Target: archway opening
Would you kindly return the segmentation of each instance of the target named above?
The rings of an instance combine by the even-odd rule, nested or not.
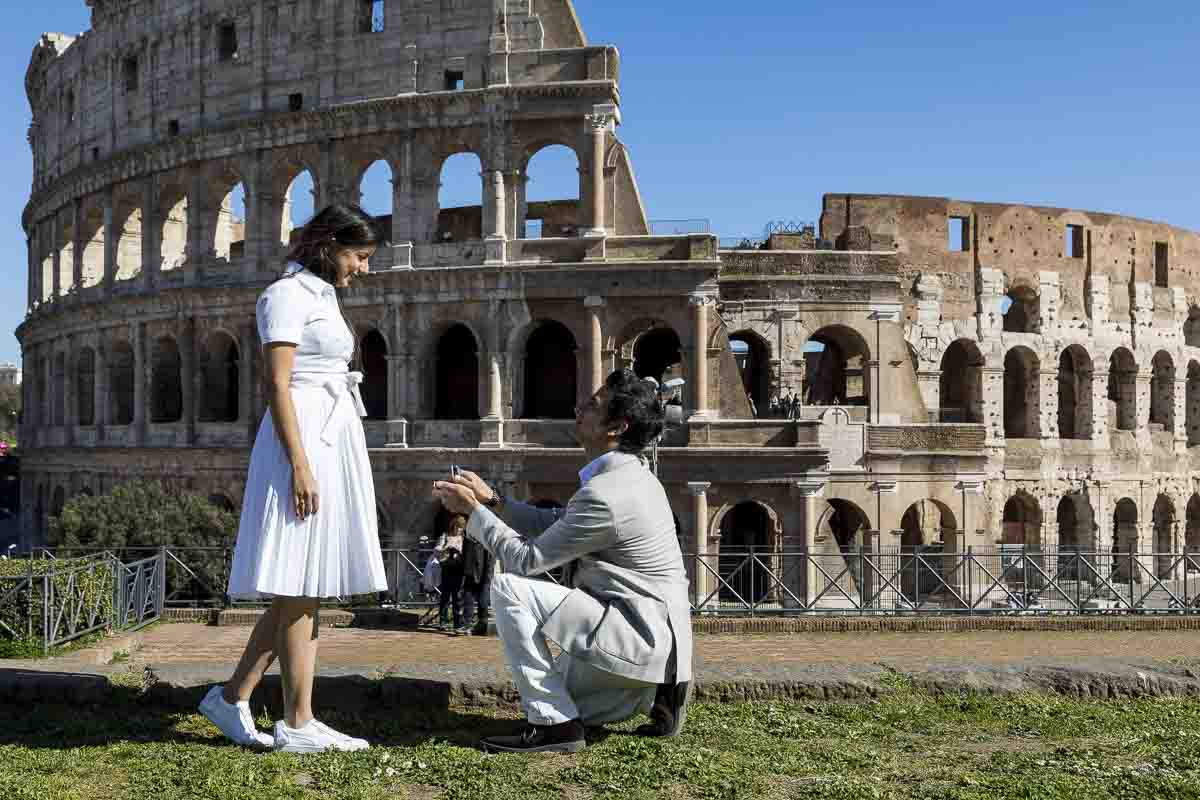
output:
[[[95,351],[89,347],[83,347],[77,356],[75,362],[76,377],[75,388],[75,406],[76,424],[83,426],[91,426],[95,424]]]
[[[359,182],[359,201],[361,208],[376,219],[376,227],[382,232],[390,236],[392,230],[394,194],[393,173],[390,165],[386,160],[380,159],[371,163],[363,173]]]
[[[984,359],[976,343],[966,339],[959,339],[950,344],[942,358],[939,380],[939,395],[940,421],[944,423],[954,422],[980,424],[983,420],[982,370],[984,365]]]
[[[1037,438],[1040,434],[1038,420],[1040,400],[1040,366],[1038,358],[1030,349],[1023,347],[1013,347],[1006,355],[1004,365],[1004,413],[1005,435],[1009,438]]]
[[[870,357],[868,348],[862,336],[852,329],[844,326],[829,326],[819,330],[811,336],[804,349],[805,367],[805,404],[819,406],[841,405],[850,406],[866,406],[869,402],[869,384],[866,367]]]
[[[1151,398],[1149,423],[1161,425],[1164,431],[1173,431],[1175,419],[1174,407],[1175,377],[1175,368],[1172,357],[1165,351],[1158,351],[1152,360]]]
[[[1190,498],[1186,507],[1186,515],[1184,545],[1187,554],[1200,554],[1200,495],[1194,493]],[[1200,572],[1200,559],[1193,556],[1187,562],[1186,568],[1190,573]]]
[[[1183,330],[1186,346],[1193,347],[1200,347],[1200,307],[1194,306],[1189,307],[1188,316],[1184,323]]]
[[[159,231],[160,271],[167,272],[181,267],[186,260],[189,218],[189,208],[186,190],[177,185],[170,185],[163,188],[159,194],[160,227]]]
[[[210,335],[200,355],[201,360],[200,367],[203,378],[205,390],[199,401],[199,420],[207,422],[236,422],[239,414],[240,363],[237,344],[231,336],[219,330]]]
[[[479,418],[479,362],[478,349],[474,335],[466,326],[459,324],[452,327],[439,339],[436,350],[435,418],[449,420],[473,420]]]
[[[151,423],[171,423],[180,421],[182,417],[181,359],[177,344],[173,338],[164,336],[155,340],[152,351],[152,360]]]
[[[527,341],[524,356],[524,419],[570,419],[574,417],[574,408],[577,398],[577,349],[574,337],[562,322],[544,321],[532,332]]]
[[[384,420],[388,418],[388,381],[387,344],[382,334],[377,330],[370,330],[361,342],[361,355],[364,378],[361,390],[362,399],[367,412],[367,418],[373,420]]]
[[[1173,501],[1165,494],[1160,493],[1157,497],[1152,512],[1152,518],[1154,534],[1153,550],[1155,554],[1155,574],[1160,578],[1170,578],[1174,561],[1172,554],[1176,551],[1175,532],[1175,507]]]
[[[314,178],[311,172],[306,169],[299,172],[290,182],[286,191],[282,211],[280,233],[281,245],[293,246],[299,231],[315,214],[316,191]]]
[[[1060,354],[1058,369],[1058,426],[1060,439],[1087,439],[1091,437],[1092,395],[1092,362],[1087,352],[1080,345],[1071,345]]]
[[[747,501],[738,504],[727,512],[721,522],[721,545],[718,567],[719,573],[725,583],[721,587],[719,596],[722,601],[751,603],[758,604],[767,598],[770,582],[766,569],[754,561],[753,556],[762,557],[773,550],[771,517],[766,507],[756,501]]]
[[[1008,304],[1008,310],[1003,313],[1003,328],[1004,332],[1021,333],[1037,333],[1040,311],[1038,293],[1030,287],[1024,286],[1013,287],[1007,294]]]
[[[246,192],[244,184],[237,180],[222,197],[214,224],[212,245],[215,256],[218,260],[232,261],[245,255],[246,232]]]
[[[57,352],[53,359],[51,410],[52,410],[52,425],[61,426],[65,424],[65,406],[67,379],[66,354],[62,352]]]
[[[116,281],[130,280],[140,275],[142,263],[143,217],[141,208],[137,201],[131,198],[120,203],[117,208],[116,226],[118,233],[118,239],[115,250]]]
[[[434,243],[476,241],[483,238],[482,171],[482,161],[475,153],[461,152],[450,156],[443,162],[439,178],[438,205]]]
[[[89,203],[84,213],[84,225],[80,238],[82,251],[83,286],[88,287],[97,286],[104,282],[105,268],[105,237],[104,208],[98,203]]]
[[[1117,430],[1134,431],[1137,426],[1137,395],[1136,388],[1137,364],[1131,352],[1123,347],[1114,351],[1110,358],[1107,398],[1115,407],[1115,415],[1110,410],[1110,418],[1115,416],[1115,426]]]
[[[578,158],[573,150],[563,145],[550,145],[539,149],[526,164],[525,211],[522,223],[522,239],[571,237],[578,234],[581,176]]]
[[[743,388],[750,402],[752,412],[754,416],[766,415],[770,407],[770,397],[771,375],[769,349],[761,337],[751,331],[739,331],[729,336],[730,347],[741,376]]]
[[[1001,541],[1003,545],[1019,546],[1034,550],[1040,549],[1041,544],[1040,539],[1041,513],[1035,499],[1022,492],[1015,494],[1006,502],[1003,513]]]
[[[901,562],[901,589],[907,601],[915,606],[920,605],[922,597],[945,591],[939,577],[945,569],[942,558],[946,533],[953,533],[956,529],[955,519],[949,509],[937,501],[926,499],[909,505],[901,519]]]
[[[112,345],[107,355],[108,379],[108,422],[115,425],[128,425],[133,422],[134,414],[134,357],[131,346],[126,341],[118,341]]]
[[[1200,445],[1200,362],[1192,361],[1188,364],[1185,394],[1185,418],[1187,441],[1188,446]]]
[[[661,383],[674,377],[679,377],[682,370],[681,344],[678,335],[669,327],[657,327],[643,333],[637,338],[633,350],[633,371],[641,378],[651,377]]]

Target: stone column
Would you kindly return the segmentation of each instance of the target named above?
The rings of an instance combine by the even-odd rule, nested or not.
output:
[[[1094,369],[1092,375],[1092,435],[1091,439],[1093,449],[1100,450],[1107,450],[1110,446],[1109,413],[1107,396],[1109,374],[1106,366],[1103,370]]]
[[[133,377],[133,407],[132,444],[141,445],[146,435],[147,411],[147,377],[148,367],[146,353],[146,337],[145,322],[133,322],[131,336],[133,347],[134,362]]]
[[[141,204],[141,269],[140,282],[143,290],[149,290],[156,285],[161,265],[161,227],[159,223],[155,179],[149,176],[142,181]]]
[[[1003,447],[1006,440],[1004,422],[1004,371],[1002,367],[989,367],[981,367],[983,419],[986,425],[987,436],[986,444],[991,447]]]
[[[696,552],[692,561],[693,573],[693,582],[692,587],[695,594],[694,603],[697,611],[701,610],[703,602],[712,589],[713,582],[710,578],[710,573],[705,564],[715,571],[718,567],[715,559],[705,557],[708,551],[708,513],[707,492],[711,485],[711,482],[688,482],[687,487],[692,497],[692,524],[693,536],[692,549]],[[715,598],[712,605],[716,605]]]
[[[604,344],[601,315],[606,303],[605,298],[595,295],[590,295],[584,298],[584,305],[587,311],[588,323],[588,355],[589,381],[580,394],[582,399],[589,398],[604,384],[603,342]]]
[[[1176,375],[1183,374],[1184,378],[1175,380],[1172,385],[1172,418],[1173,450],[1177,453],[1182,454],[1186,452],[1188,439],[1186,393],[1186,367],[1181,370],[1177,370]]]
[[[1136,415],[1135,434],[1146,437],[1148,442],[1149,432],[1149,425],[1151,406],[1153,372],[1145,369],[1139,369],[1136,375],[1135,393]]]
[[[1170,555],[1163,558],[1164,566],[1171,568],[1165,578],[1174,581],[1180,581],[1185,579],[1185,572],[1186,562],[1178,557],[1185,551],[1185,523],[1176,518],[1172,520],[1170,534]]]
[[[238,343],[239,353],[238,422],[250,424],[251,432],[257,422],[253,410],[254,383],[256,379],[257,345],[257,332],[253,323],[248,323],[243,325],[239,331]]]
[[[803,568],[801,571],[802,585],[798,587],[801,591],[795,593],[803,602],[805,608],[811,608],[823,588],[818,580],[819,572],[816,567],[815,556],[815,544],[818,520],[816,501],[823,493],[825,482],[821,480],[800,480],[793,485],[799,496],[802,524],[802,537]]]
[[[1039,406],[1038,413],[1039,437],[1044,445],[1057,446],[1059,437],[1058,416],[1058,409],[1059,393],[1057,369],[1042,368],[1034,377],[1039,380]]]
[[[104,229],[103,274],[102,283],[104,296],[109,296],[112,291],[117,271],[117,249],[119,242],[119,236],[116,229],[113,186],[109,185],[103,193],[103,225]]]
[[[72,245],[73,263],[72,267],[73,277],[73,285],[82,289],[84,285],[83,269],[84,265],[83,229],[85,223],[83,199],[76,199],[73,204],[73,240]]]
[[[502,387],[503,354],[494,349],[486,354],[487,400],[487,414],[481,421],[482,426],[480,447],[491,449],[504,447],[503,426]]]
[[[484,195],[487,206],[484,210],[485,222],[488,226],[485,232],[485,264],[502,264],[506,262],[506,237],[505,219],[506,211],[504,173],[500,170],[493,170],[484,173]]]
[[[605,155],[608,135],[619,118],[619,113],[614,105],[596,105],[592,114],[586,116],[587,128],[590,133],[592,142],[591,165],[591,227],[585,232],[585,236],[602,237],[607,235],[604,210],[606,194],[605,189]]]
[[[693,351],[692,366],[690,378],[692,382],[693,416],[701,419],[712,416],[709,409],[708,380],[708,305],[712,302],[712,298],[701,295],[691,295],[690,302],[693,312],[693,329],[692,333]]]
[[[53,244],[52,259],[51,289],[53,298],[59,298],[64,292],[61,282],[61,249],[60,242],[62,234],[60,214],[56,212],[51,221],[52,240]]]
[[[63,424],[67,445],[73,445],[75,428],[78,420],[76,394],[77,394],[75,353],[77,352],[76,335],[67,335],[66,340],[66,351],[64,355],[63,398]]]

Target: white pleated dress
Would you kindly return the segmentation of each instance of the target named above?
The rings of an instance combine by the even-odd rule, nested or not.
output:
[[[297,345],[291,388],[303,446],[317,485],[319,510],[302,521],[296,516],[291,486],[292,472],[283,443],[278,438],[270,410],[264,415],[253,447],[228,592],[236,599],[254,599],[272,596],[330,598],[384,591],[387,587],[378,534],[373,478],[361,420],[365,413],[358,389],[362,374],[348,369],[354,346],[353,335],[340,312],[333,286],[294,263],[286,276],[269,286],[259,298],[255,315],[261,343],[287,342]]]

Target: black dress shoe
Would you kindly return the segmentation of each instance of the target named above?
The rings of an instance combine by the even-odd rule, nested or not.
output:
[[[660,684],[656,694],[655,702],[650,712],[651,722],[638,727],[635,732],[640,736],[661,737],[674,737],[680,733],[686,720],[687,710],[692,694],[692,681],[672,684]]]
[[[483,748],[489,752],[536,752],[573,753],[582,750],[586,745],[585,730],[580,720],[576,719],[554,725],[539,725],[529,724],[521,735],[488,737],[482,740]]]

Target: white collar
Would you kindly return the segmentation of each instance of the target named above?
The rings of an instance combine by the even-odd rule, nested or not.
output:
[[[586,485],[596,475],[614,468],[631,460],[641,460],[638,456],[617,450],[611,450],[597,457],[579,471],[579,475],[581,487]]]
[[[335,294],[334,286],[296,262],[290,262],[284,275],[295,275],[295,279],[303,286],[316,296],[329,295]]]

